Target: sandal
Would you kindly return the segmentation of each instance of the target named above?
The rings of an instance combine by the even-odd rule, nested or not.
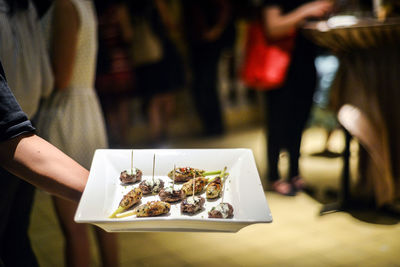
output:
[[[301,191],[305,188],[306,184],[303,178],[299,176],[296,176],[291,179],[291,183],[293,186],[297,191]]]
[[[290,183],[283,181],[279,181],[281,180],[274,182],[272,185],[272,190],[282,195],[287,196],[295,196],[296,193],[293,187]]]

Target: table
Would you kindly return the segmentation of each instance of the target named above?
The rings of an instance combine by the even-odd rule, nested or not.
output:
[[[331,105],[338,115],[338,120],[350,135],[346,135],[345,166],[348,169],[349,151],[349,141],[351,137],[356,137],[360,145],[359,156],[359,175],[355,192],[360,198],[371,200],[377,208],[393,204],[400,196],[400,102],[400,59],[400,18],[393,18],[382,22],[372,18],[359,18],[355,24],[346,26],[330,27],[327,21],[309,22],[303,28],[305,34],[318,44],[328,48],[340,59],[340,65],[336,77],[332,85]],[[335,208],[340,209],[348,205],[350,198],[350,180],[346,168],[341,183],[341,198]],[[333,207],[325,208],[321,212],[329,211]]]

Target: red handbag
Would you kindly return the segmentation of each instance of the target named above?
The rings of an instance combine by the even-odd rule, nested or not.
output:
[[[293,47],[295,34],[289,36],[273,42],[267,40],[261,22],[258,21],[250,23],[248,30],[245,51],[245,55],[241,72],[241,78],[245,85],[251,88],[259,90],[269,90],[279,88],[285,81],[287,71],[291,58],[291,52]]]

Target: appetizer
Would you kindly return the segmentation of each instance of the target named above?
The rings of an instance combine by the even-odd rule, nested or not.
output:
[[[202,176],[205,171],[203,170],[193,168],[189,167],[180,167],[182,168],[177,168],[174,170],[173,170],[168,173],[168,178],[169,176],[172,180],[174,176],[175,177],[174,180],[176,182],[186,182],[192,179],[194,175],[197,176]]]
[[[169,187],[167,188],[161,189],[160,193],[159,191],[159,196],[161,200],[162,201],[171,203],[180,201],[185,198],[186,195],[185,194],[182,190],[178,189],[174,189],[173,187]]]
[[[209,199],[214,199],[220,197],[222,194],[222,190],[225,176],[227,175],[226,171],[227,167],[225,167],[223,171],[222,170],[221,175],[209,180],[209,183],[206,188],[206,198]]]
[[[180,168],[176,168],[168,173],[168,177],[174,180],[174,182],[186,182],[190,180],[195,176],[198,177],[198,176],[202,176],[217,175],[221,173],[221,171],[210,171],[206,172],[206,171],[189,167],[182,167]]]
[[[160,192],[161,188],[162,190],[164,186],[164,181],[160,179],[154,179],[154,178],[151,180],[146,180],[142,181],[139,185],[139,187],[142,191],[144,195],[146,195],[155,193],[155,194]]]
[[[231,204],[224,202],[224,195],[225,187],[223,187],[223,190],[219,189],[219,194],[221,194],[221,203],[211,209],[208,213],[208,217],[211,218],[224,218],[224,219],[233,217],[233,208]],[[221,176],[224,177],[227,175],[226,170],[226,166],[223,171]],[[221,186],[222,187],[227,178],[222,181]],[[216,191],[218,190],[214,190],[212,191]],[[216,177],[219,178],[221,177]]]
[[[196,188],[195,188],[197,184],[196,185],[197,179],[194,174],[193,179],[185,184],[189,184],[189,182],[192,182],[192,197],[189,197],[184,200],[181,204],[181,212],[184,213],[190,214],[194,214],[203,209],[203,206],[205,202],[204,198],[199,196],[195,196]],[[203,178],[204,180],[203,176],[198,178]],[[203,180],[199,180],[200,182]]]
[[[172,186],[170,188],[162,189],[159,194],[160,199],[163,201],[171,203],[180,201],[185,198],[185,193],[181,190],[175,190],[175,179],[176,167],[174,164],[173,175],[172,173],[173,177],[172,178],[173,182]]]
[[[233,210],[234,212],[232,205],[228,203],[221,203],[214,207],[208,212],[208,217],[211,218],[224,218],[224,219],[233,217]]]
[[[125,170],[126,171],[121,172],[120,177],[120,181],[124,184],[128,184],[135,183],[141,180],[142,176],[142,171],[137,168],[134,169],[134,170],[129,173]]]
[[[123,197],[119,204],[119,206],[115,212],[111,215],[110,214],[109,218],[115,218],[117,214],[118,214],[128,209],[136,204],[141,200],[142,196],[142,192],[140,188],[134,188],[134,189],[130,191],[125,195]]]
[[[209,199],[214,199],[220,197],[222,192],[222,182],[220,177],[216,177],[213,181],[208,184],[206,188],[206,198]]]
[[[141,188],[143,192],[144,195],[152,194],[153,193],[155,194],[159,192],[164,186],[164,181],[163,181],[160,179],[154,179],[155,165],[155,155],[154,153],[153,160],[153,165],[152,180],[146,180],[140,183],[139,188]]]
[[[185,194],[187,196],[193,195],[193,186],[194,188],[195,194],[198,194],[202,192],[208,181],[209,180],[203,177],[196,177],[198,178],[194,178],[183,184],[181,189]],[[193,182],[194,180],[195,182],[195,183]]]
[[[170,204],[162,201],[151,201],[147,203],[142,205],[141,205],[133,210],[133,214],[134,214],[138,217],[148,217],[157,216],[168,213],[170,210]]]
[[[121,172],[120,177],[120,181],[124,184],[136,183],[137,182],[141,180],[142,176],[142,171],[137,168],[134,168],[133,165],[133,151],[132,149],[131,158],[131,169],[129,174],[127,170]]]
[[[181,212],[184,213],[190,214],[194,214],[203,209],[204,203],[205,203],[205,199],[203,197],[199,196],[192,196],[194,197],[189,197],[182,201],[181,206]]]

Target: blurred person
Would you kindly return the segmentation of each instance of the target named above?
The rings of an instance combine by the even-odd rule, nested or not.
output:
[[[19,180],[23,179],[33,185],[50,193],[69,200],[78,202],[85,187],[89,172],[76,162],[52,145],[36,135],[35,134],[35,129],[22,110],[8,86],[2,66],[0,62],[0,167],[15,175],[14,179]],[[6,177],[1,173],[1,186],[0,211],[2,215],[0,221],[0,231],[2,250],[6,246],[13,246],[14,242],[20,246],[14,247],[17,251],[9,251],[10,255],[0,254],[0,266],[38,266],[37,262],[33,254],[29,255],[25,251],[24,243],[30,239],[26,240],[17,232],[25,230],[23,228],[12,230],[13,239],[11,244],[4,240],[4,232],[9,231],[6,227],[12,220],[9,215],[13,210],[25,211],[25,206],[15,206],[13,203],[15,199],[24,196],[15,193],[15,183],[5,183]],[[29,217],[22,217],[19,222],[13,222],[19,225],[23,225],[29,222]]]
[[[13,93],[29,119],[33,119],[39,107],[40,99],[47,96],[51,93],[53,86],[53,77],[44,39],[36,10],[30,0],[0,0],[0,55],[8,81]],[[29,221],[34,198],[34,186],[16,177],[0,167],[0,188],[8,188],[2,196],[7,206],[1,207],[3,220],[1,227],[0,257],[6,265],[21,265],[38,266],[31,247],[28,235]]]
[[[129,11],[123,1],[100,0],[95,2],[99,23],[98,28],[99,34],[99,47],[97,61],[97,69],[95,87],[98,93],[105,117],[110,146],[122,146],[127,145],[129,128],[129,107],[130,101],[136,94],[134,86],[134,78],[133,65],[129,54],[130,44],[132,41],[133,33],[131,28]]]
[[[175,92],[183,86],[185,82],[183,62],[172,37],[177,35],[178,28],[174,18],[171,13],[169,3],[164,0],[151,0],[147,1],[129,1],[128,4],[132,20],[133,33],[134,37],[132,43],[132,55],[138,89],[141,93],[144,99],[144,105],[149,119],[150,137],[153,145],[157,145],[164,141],[168,133],[168,129],[171,117],[175,108]]]
[[[267,37],[271,39],[278,39],[287,36],[297,30],[297,34],[285,83],[278,89],[265,92],[267,107],[267,138],[268,180],[273,190],[282,195],[293,195],[304,187],[305,183],[299,172],[299,162],[302,133],[307,121],[313,101],[313,96],[316,85],[316,72],[314,62],[316,54],[316,47],[311,41],[306,39],[298,30],[307,19],[324,17],[332,9],[332,2],[323,0],[312,1],[266,0],[263,4],[263,20]],[[289,182],[280,178],[278,167],[279,155],[282,149],[286,149],[289,154]]]
[[[93,2],[88,0],[55,0],[47,13],[43,16],[42,20],[49,43],[50,56],[55,79],[53,95],[44,100],[39,113],[37,124],[40,136],[56,146],[89,170],[95,149],[107,148],[107,140],[105,126],[99,102],[94,87],[95,70],[97,47],[97,29],[95,12]],[[74,223],[74,215],[77,207],[75,203],[53,196],[53,201],[60,224],[65,237],[65,256],[66,266],[90,266],[90,243],[87,225]],[[102,265],[107,266],[118,266],[118,251],[116,235],[109,234],[96,226],[95,231],[99,246]]]
[[[331,150],[329,144],[334,131],[340,128],[336,119],[335,112],[329,107],[331,86],[337,71],[339,65],[339,61],[336,56],[324,51],[318,55],[315,60],[315,64],[317,72],[317,87],[313,98],[314,102],[314,107],[311,112],[312,114],[312,119],[310,124],[322,127],[326,132],[326,137],[323,150],[319,152],[311,154],[313,156],[334,157],[338,157],[342,154]]]
[[[233,46],[235,35],[235,29],[233,21],[232,3],[228,0],[193,0],[191,1],[183,1],[184,17],[185,15],[184,24],[185,23],[191,67],[193,78],[191,83],[191,87],[193,94],[193,101],[202,124],[204,136],[208,136],[224,134],[224,127],[223,114],[217,85],[218,77],[218,65],[222,52],[224,48]]]

